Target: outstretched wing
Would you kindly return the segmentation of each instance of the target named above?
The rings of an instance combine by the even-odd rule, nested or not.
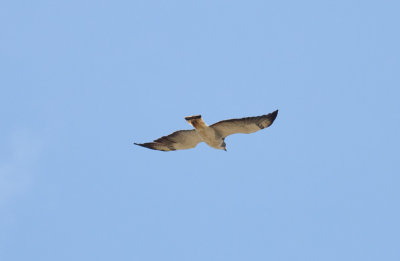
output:
[[[238,119],[233,119],[221,121],[214,124],[210,126],[219,134],[224,138],[229,135],[237,133],[242,133],[249,134],[268,127],[273,123],[278,114],[278,110],[268,114],[256,117],[250,117]]]
[[[198,135],[195,130],[181,130],[173,133],[167,136],[164,136],[152,142],[140,144],[134,143],[134,144],[151,149],[163,151],[169,151],[186,149],[195,148],[198,143],[202,141]]]

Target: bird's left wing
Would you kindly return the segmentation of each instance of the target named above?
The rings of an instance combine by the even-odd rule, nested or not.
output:
[[[274,111],[274,112],[264,115],[256,117],[250,117],[238,119],[233,119],[221,121],[214,124],[210,126],[219,134],[224,138],[229,135],[237,133],[242,133],[249,134],[268,127],[273,123],[278,114],[278,110]]]
[[[168,151],[188,149],[196,147],[198,143],[202,141],[198,134],[197,134],[195,130],[181,130],[173,133],[167,136],[164,136],[151,142],[147,143],[140,144],[134,143],[134,144],[151,149],[163,151]]]

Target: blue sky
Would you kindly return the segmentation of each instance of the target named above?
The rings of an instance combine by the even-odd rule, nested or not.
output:
[[[3,1],[0,5],[0,113],[2,121],[0,131],[0,260],[8,260],[358,260],[400,260],[399,156],[400,110],[399,1],[84,1]],[[132,142],[146,142],[180,129],[189,129],[184,116],[200,114],[208,124],[224,119],[265,114],[279,108],[279,116],[271,127],[251,135],[234,135],[226,139],[228,152],[215,150],[202,143],[192,150],[163,153],[134,146]]]

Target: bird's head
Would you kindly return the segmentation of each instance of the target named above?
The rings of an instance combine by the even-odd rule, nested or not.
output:
[[[226,151],[227,151],[226,147],[226,143],[223,141],[221,145],[221,149],[222,149]]]

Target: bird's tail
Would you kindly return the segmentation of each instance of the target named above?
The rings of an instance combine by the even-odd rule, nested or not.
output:
[[[201,117],[201,115],[193,115],[195,116],[191,116],[185,117],[185,120],[195,128],[203,128],[208,126],[204,123],[204,122]]]

